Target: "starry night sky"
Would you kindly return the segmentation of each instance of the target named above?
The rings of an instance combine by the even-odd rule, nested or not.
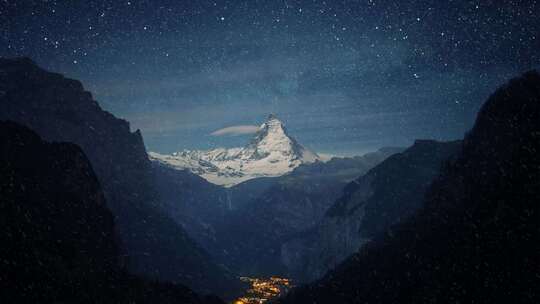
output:
[[[290,133],[303,144],[319,152],[347,155],[357,154],[384,146],[409,145],[415,138],[450,139],[461,138],[473,122],[477,111],[490,93],[509,78],[532,68],[540,68],[540,1],[443,1],[439,0],[285,1],[47,1],[1,0],[0,5],[0,57],[27,56],[46,68],[79,79],[105,109],[130,121],[133,129],[141,128],[148,149],[157,152],[241,145],[249,136],[210,136],[217,129],[231,126],[260,124],[271,111],[285,121]]]

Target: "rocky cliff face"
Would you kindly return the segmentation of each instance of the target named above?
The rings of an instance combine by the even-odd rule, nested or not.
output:
[[[471,303],[535,303],[540,301],[540,266],[537,259],[540,247],[540,139],[540,73],[530,72],[519,78],[512,80],[492,95],[479,112],[475,125],[465,138],[462,148],[457,157],[446,165],[441,174],[427,190],[424,207],[410,220],[396,227],[389,233],[368,244],[321,280],[292,292],[282,303],[336,302],[341,303],[428,303],[450,302]]]
[[[394,154],[376,166],[364,175],[350,183],[346,186],[342,195],[329,209],[320,223],[313,228],[300,234],[295,238],[285,243],[281,250],[281,257],[288,270],[291,277],[299,281],[311,281],[321,277],[329,270],[333,268],[371,239],[392,226],[406,219],[421,207],[424,192],[433,179],[437,176],[444,161],[456,153],[460,146],[460,142],[452,142],[446,143],[424,140],[416,141],[414,145],[401,153]]]
[[[80,146],[89,159],[103,188],[108,207],[115,217],[117,231],[121,241],[120,246],[124,261],[132,272],[146,275],[157,279],[183,283],[202,292],[223,292],[217,286],[230,286],[232,281],[219,267],[212,263],[208,256],[190,239],[182,228],[158,209],[159,197],[152,185],[150,163],[139,131],[131,132],[128,122],[117,118],[100,108],[89,92],[85,91],[79,81],[65,78],[61,75],[48,72],[38,67],[28,59],[0,59],[0,119],[13,120],[31,128],[46,140],[73,142]]]
[[[0,220],[2,227],[0,234],[0,280],[1,284],[0,295],[4,300],[14,303],[156,303],[203,303],[201,299],[184,287],[147,281],[127,274],[121,269],[119,252],[115,235],[113,216],[107,208],[104,195],[90,163],[80,148],[72,143],[46,143],[32,131],[16,123],[0,121]]]

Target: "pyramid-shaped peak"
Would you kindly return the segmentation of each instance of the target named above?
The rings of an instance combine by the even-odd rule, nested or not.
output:
[[[261,126],[259,130],[244,151],[243,155],[247,158],[252,159],[259,159],[268,158],[274,161],[280,160],[284,163],[297,163],[312,162],[319,158],[315,153],[309,151],[302,146],[292,137],[287,132],[283,123],[279,120],[275,114],[270,114],[265,122]]]

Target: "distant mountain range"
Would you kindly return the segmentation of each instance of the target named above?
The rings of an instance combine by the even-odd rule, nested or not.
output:
[[[320,156],[304,147],[288,134],[283,123],[275,115],[270,114],[267,119],[261,126],[249,144],[244,147],[227,149],[221,148],[205,151],[194,151],[186,150],[168,155],[164,155],[153,152],[149,153],[149,158],[177,169],[184,169],[202,177],[214,184],[230,187],[253,178],[279,176],[289,172],[302,164],[306,164],[321,160]]]

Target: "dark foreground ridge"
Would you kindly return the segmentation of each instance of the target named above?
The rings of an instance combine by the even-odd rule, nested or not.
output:
[[[114,216],[116,233],[119,238],[120,253],[123,261],[131,272],[164,281],[169,281],[184,284],[201,293],[214,293],[223,296],[235,296],[239,287],[239,281],[217,264],[200,248],[188,236],[184,229],[160,209],[161,199],[152,182],[151,165],[146,152],[140,131],[131,132],[129,123],[103,110],[79,81],[66,78],[59,74],[46,71],[38,67],[29,59],[0,59],[0,120],[12,120],[30,128],[47,141],[71,142],[78,145],[89,159],[104,193],[107,206]]]
[[[441,174],[427,191],[424,208],[409,221],[394,228],[384,236],[368,244],[322,279],[312,284],[294,290],[279,303],[538,303],[540,299],[540,263],[538,257],[540,250],[540,75],[536,72],[529,72],[509,83],[495,92],[483,106],[471,131],[465,137],[462,149],[457,158],[448,161]]]
[[[32,131],[16,123],[0,121],[0,219],[2,226],[0,232],[0,298],[7,303],[219,303],[217,298],[201,299],[186,287],[142,279],[128,274],[121,268],[117,240],[115,236],[113,216],[106,206],[104,195],[88,159],[77,145],[66,143],[49,143],[42,140]]]

